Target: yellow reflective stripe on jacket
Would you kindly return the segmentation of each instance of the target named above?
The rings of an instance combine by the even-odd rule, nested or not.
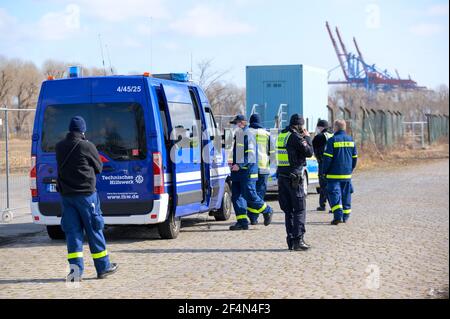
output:
[[[254,179],[256,179],[260,176],[257,174],[253,174],[249,176],[251,177],[249,178]]]
[[[262,208],[261,208],[258,210],[254,209],[249,207],[250,208],[247,208],[248,211],[255,214],[260,214],[264,211],[266,210],[267,206],[267,204],[265,203]]]
[[[247,219],[247,215],[239,215],[235,217],[237,218],[235,219],[240,220]]]
[[[70,259],[68,260],[72,259],[83,258],[83,252],[77,252],[73,253],[69,253],[67,259]]]
[[[269,149],[270,133],[263,129],[258,129],[256,132],[256,139],[258,147],[258,168],[264,170],[270,170],[270,162],[268,152],[269,154]]]
[[[332,212],[334,212],[340,209],[343,209],[343,206],[341,205],[337,205],[331,208]]]
[[[358,158],[358,155],[353,156],[351,157],[355,159]]]
[[[263,143],[267,143],[269,141],[269,137],[266,135],[261,134],[257,133],[256,140],[258,142]]]
[[[326,178],[331,179],[351,179],[352,177],[352,175],[327,175]]]
[[[290,132],[285,132],[287,133],[282,133],[278,136],[276,148],[277,148],[277,155],[276,153],[277,165],[279,167],[285,167],[290,166],[288,153],[286,147],[289,137],[293,134]]]
[[[325,153],[322,155],[332,158],[335,156],[333,155],[328,153]]]
[[[334,148],[351,148],[355,147],[355,143],[353,142],[336,142],[332,145],[334,145]]]
[[[347,215],[351,214],[352,210],[343,210],[343,213]]]
[[[99,259],[107,256],[108,254],[106,249],[105,251],[104,251],[97,253],[93,253],[91,254],[93,259]]]

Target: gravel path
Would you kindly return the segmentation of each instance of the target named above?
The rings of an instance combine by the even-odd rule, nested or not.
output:
[[[181,236],[175,241],[158,240],[155,231],[144,228],[112,228],[107,231],[110,252],[114,261],[120,263],[121,269],[115,276],[103,281],[94,280],[93,262],[87,257],[85,279],[79,288],[68,287],[62,279],[66,274],[65,246],[63,242],[52,242],[42,232],[32,236],[16,238],[0,244],[0,298],[257,298],[436,298],[448,296],[449,270],[449,160],[440,160],[384,170],[373,170],[357,174],[355,181],[354,213],[350,224],[334,227],[329,225],[331,218],[328,214],[312,211],[317,205],[318,195],[308,197],[307,240],[313,247],[308,253],[289,253],[285,248],[284,214],[278,212],[271,227],[257,226],[246,232],[231,232],[227,230],[230,222],[218,223],[202,215],[184,220]],[[272,203],[276,211],[280,212],[278,202]],[[84,255],[89,256],[87,246]]]

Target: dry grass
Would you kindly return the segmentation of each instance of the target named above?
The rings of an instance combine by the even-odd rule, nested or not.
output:
[[[360,158],[358,166],[358,170],[365,170],[389,166],[390,167],[404,166],[416,163],[419,161],[443,159],[449,159],[449,145],[448,141],[441,141],[441,142],[428,146],[424,149],[420,148],[414,148],[410,146],[403,146],[380,152],[374,149],[366,149],[360,152]]]
[[[30,169],[31,145],[31,139],[23,140],[25,139],[11,139],[9,143],[9,159],[10,169],[12,173],[19,172],[26,172]],[[5,172],[6,166],[5,149],[6,151],[5,142],[3,139],[0,143],[0,174]]]

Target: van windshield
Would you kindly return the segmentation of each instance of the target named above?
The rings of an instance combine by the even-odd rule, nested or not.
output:
[[[44,115],[44,121],[42,127],[42,150],[45,152],[55,152],[55,147],[58,142],[65,138],[71,118],[75,116],[81,116],[85,119],[87,127],[86,138],[96,145],[97,149],[114,160],[118,161],[141,160],[146,158],[147,149],[146,149],[145,126],[143,112],[141,105],[134,103],[102,103],[98,104],[51,105],[46,108]]]

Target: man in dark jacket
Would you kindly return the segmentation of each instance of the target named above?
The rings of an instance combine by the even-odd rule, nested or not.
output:
[[[304,239],[306,218],[306,202],[304,188],[302,180],[304,167],[306,166],[306,158],[312,157],[313,153],[312,142],[308,132],[304,127],[306,121],[297,114],[292,116],[289,126],[279,134],[277,141],[277,169],[279,193],[279,201],[281,208],[285,214],[285,219],[287,235],[287,242],[289,250],[299,251],[310,249],[309,245],[305,243]]]
[[[323,154],[326,148],[327,142],[333,135],[329,127],[328,121],[324,120],[320,120],[317,125],[316,131],[316,135],[313,140],[314,154],[317,160],[319,167],[319,172],[323,171],[322,170],[323,162]],[[319,173],[319,184],[320,188],[319,207],[316,209],[319,211],[326,211],[327,196],[326,185],[326,179],[325,175]]]
[[[117,271],[118,265],[110,262],[103,233],[104,223],[100,208],[100,203],[96,188],[96,175],[102,172],[102,163],[95,145],[85,139],[86,123],[82,117],[77,116],[72,119],[69,126],[69,132],[64,140],[60,141],[56,146],[56,155],[58,170],[58,190],[62,198],[62,212],[61,226],[66,236],[68,252],[68,259],[71,270],[67,278],[68,281],[80,281],[84,270],[83,253],[83,239],[85,231],[88,238],[91,253],[97,272],[97,278],[102,279]]]

